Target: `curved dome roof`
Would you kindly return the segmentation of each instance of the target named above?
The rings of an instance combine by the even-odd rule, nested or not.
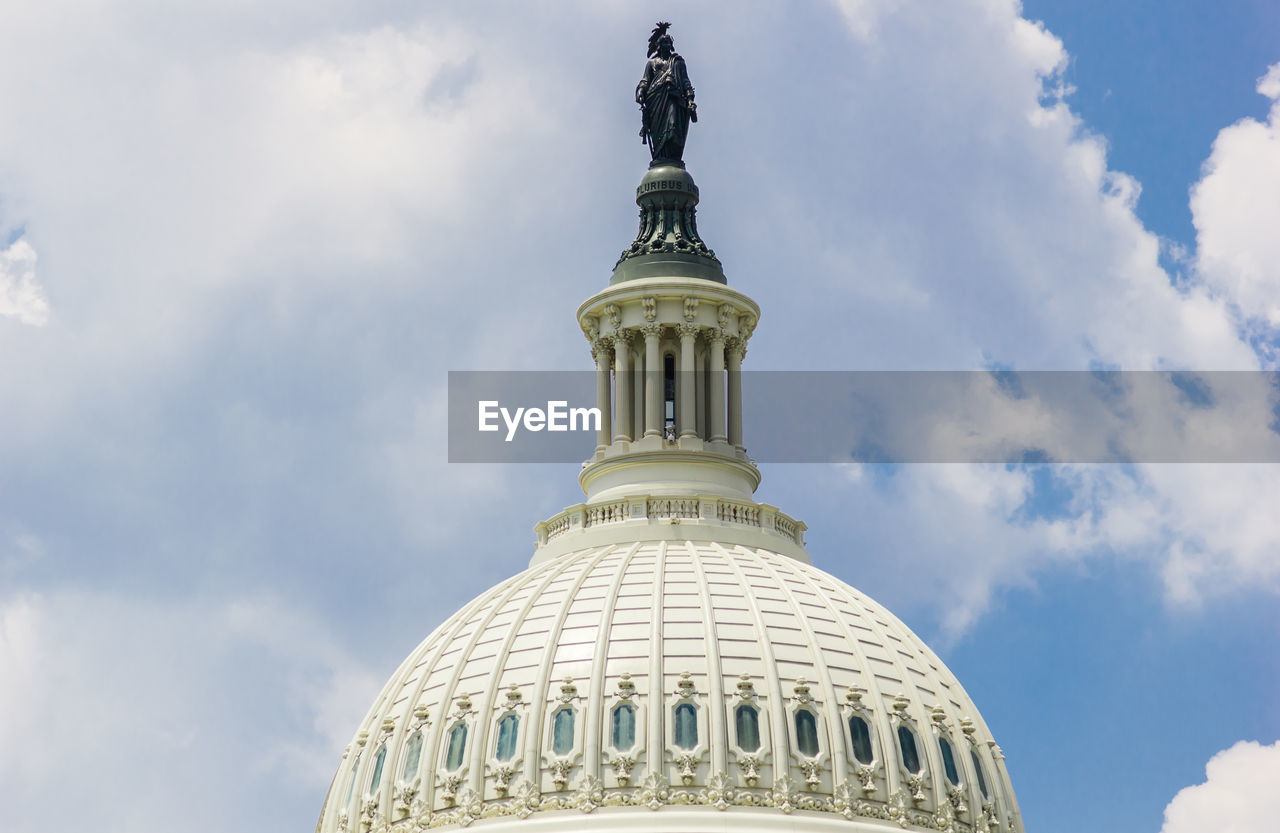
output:
[[[999,749],[973,703],[939,658],[895,616],[854,588],[799,560],[759,547],[703,541],[650,540],[585,548],[542,562],[480,595],[438,628],[409,656],[382,691],[344,755],[317,829],[324,832],[476,825],[485,829],[597,829],[640,822],[656,829],[723,829],[729,823],[776,830],[786,812],[788,830],[845,829],[1021,830],[1021,822]]]

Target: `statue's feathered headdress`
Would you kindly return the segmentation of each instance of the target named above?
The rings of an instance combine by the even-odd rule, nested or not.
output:
[[[649,37],[647,57],[652,57],[657,51],[657,46],[659,41],[663,36],[667,35],[667,31],[671,25],[670,22],[658,22],[653,29]]]

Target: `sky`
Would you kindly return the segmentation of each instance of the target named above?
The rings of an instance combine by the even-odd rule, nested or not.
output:
[[[156,830],[310,830],[349,736],[398,662],[458,606],[528,563],[533,524],[580,499],[573,465],[448,465],[444,432],[447,370],[587,369],[591,358],[572,317],[634,235],[633,189],[648,162],[632,97],[653,20],[671,20],[700,102],[685,158],[701,189],[699,228],[735,285],[764,308],[746,365],[758,369],[1278,369],[1280,298],[1280,6],[1269,2],[1007,0],[669,3],[45,0],[9,4],[0,37],[0,797],[9,831]],[[1276,816],[1280,775],[1280,469],[1262,465],[851,466],[766,466],[758,497],[805,521],[813,562],[883,602],[935,647],[974,698],[1005,752],[1028,831],[1261,831]]]

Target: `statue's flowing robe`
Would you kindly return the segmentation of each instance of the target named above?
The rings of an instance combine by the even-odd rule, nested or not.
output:
[[[637,88],[637,100],[642,106],[644,126],[641,135],[647,139],[653,159],[681,160],[688,131],[693,90],[688,78],[685,63],[678,54],[673,53],[669,59],[655,56],[648,61],[643,78]]]

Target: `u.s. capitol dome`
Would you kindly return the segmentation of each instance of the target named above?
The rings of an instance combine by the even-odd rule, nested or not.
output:
[[[579,476],[587,500],[536,526],[537,544],[530,568],[472,600],[426,638],[391,677],[348,744],[321,813],[317,833],[376,833],[464,827],[497,831],[682,830],[1021,831],[1023,827],[1003,756],[972,700],[937,656],[889,610],[809,563],[802,523],[752,497],[761,477],[744,448],[739,367],[761,311],[751,299],[727,285],[720,262],[700,238],[696,224],[697,188],[681,161],[656,153],[635,195],[641,210],[640,233],[619,259],[608,287],[581,304],[577,318],[595,359],[601,420],[596,449]]]

